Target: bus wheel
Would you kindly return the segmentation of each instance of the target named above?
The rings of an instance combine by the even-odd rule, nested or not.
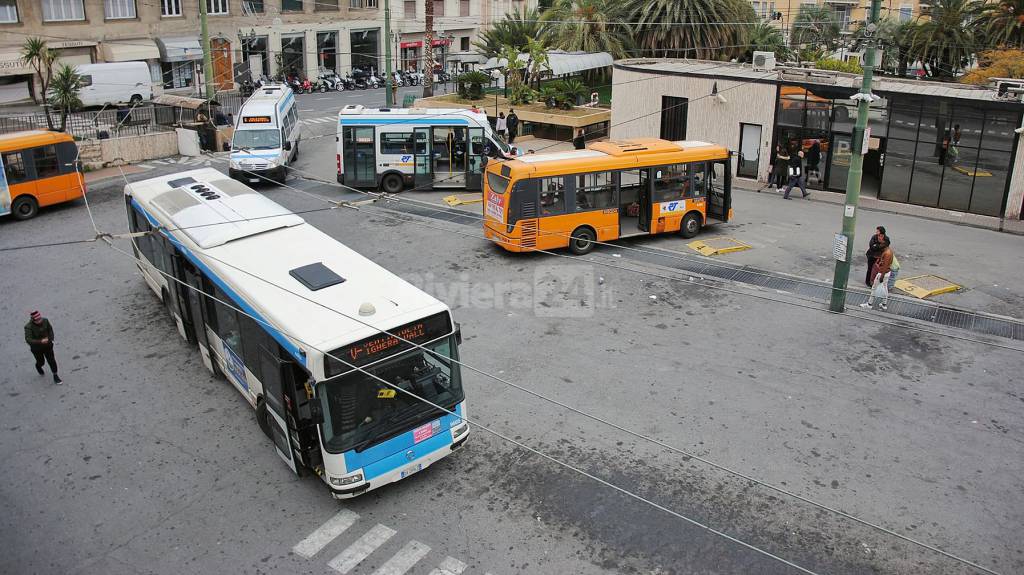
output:
[[[38,213],[39,206],[35,198],[31,196],[23,195],[16,198],[11,205],[11,212],[13,217],[18,220],[26,220],[35,217]]]
[[[696,213],[691,212],[691,213],[686,214],[682,221],[680,231],[681,235],[685,238],[691,238],[697,235],[700,230],[701,226],[700,216]]]
[[[136,106],[140,103],[142,102],[143,98],[140,94],[135,94],[131,96],[130,100],[130,104],[134,106]]]
[[[401,192],[403,188],[403,179],[397,174],[391,173],[386,175],[385,175],[381,182],[381,187],[383,191],[389,194],[395,194]]]
[[[273,440],[272,432],[269,420],[270,414],[268,413],[265,401],[261,398],[258,403],[256,409],[256,416],[258,425],[263,432],[269,439]]]
[[[596,237],[595,233],[590,227],[580,227],[572,232],[569,244],[569,250],[576,255],[583,255],[588,253],[594,248]]]

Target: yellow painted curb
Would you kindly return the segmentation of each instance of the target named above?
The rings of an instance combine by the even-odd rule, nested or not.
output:
[[[960,166],[952,166],[954,170],[969,176],[984,177],[991,177],[993,174],[990,172],[984,170],[970,169],[964,168]]]
[[[711,256],[747,250],[753,247],[738,241],[732,238],[724,237],[718,237],[705,240],[698,240],[688,243],[687,246],[705,256]]]
[[[942,294],[949,293],[962,289],[963,287],[938,276],[928,274],[903,279],[899,279],[895,282],[894,287],[915,297],[922,299]]]
[[[452,207],[460,205],[479,203],[482,203],[482,194],[471,194],[462,196],[454,195],[450,195],[443,198],[443,201]]]

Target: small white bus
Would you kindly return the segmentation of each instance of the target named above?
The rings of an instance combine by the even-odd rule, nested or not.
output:
[[[461,333],[446,305],[350,249],[256,191],[214,169],[204,168],[130,183],[124,187],[128,224],[133,232],[149,232],[134,238],[138,265],[147,284],[160,297],[185,340],[199,348],[204,366],[215,374],[223,375],[255,410],[257,422],[288,467],[299,475],[305,470],[319,475],[336,498],[352,497],[412,475],[463,446],[469,435],[458,356]],[[405,389],[430,403],[400,392]]]
[[[477,191],[482,188],[482,171],[488,157],[508,157],[511,149],[491,128],[485,113],[462,109],[370,109],[360,105],[348,105],[340,111],[337,129],[337,179],[339,183],[356,188],[379,188],[389,193],[396,193],[409,186],[425,189],[461,188]]]
[[[148,63],[132,62],[100,63],[79,65],[74,69],[81,76],[79,97],[84,107],[93,106],[114,105],[126,102],[134,104],[153,98],[153,83]]]
[[[287,177],[287,169],[298,156],[301,135],[296,102],[293,92],[288,86],[281,84],[271,84],[263,86],[247,99],[236,116],[229,161],[229,176],[248,183],[261,183],[270,180],[284,183]]]

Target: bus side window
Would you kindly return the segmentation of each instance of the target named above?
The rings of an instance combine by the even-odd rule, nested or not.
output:
[[[654,168],[654,187],[653,202],[660,202],[674,201],[687,197],[692,197],[689,173],[689,164],[680,163]]]
[[[691,197],[705,197],[707,193],[706,184],[706,180],[707,162],[696,162],[691,164],[693,175],[693,193]]]
[[[241,336],[237,313],[233,306],[238,305],[230,298],[217,286],[214,292],[216,299],[221,301],[214,301],[213,304],[217,320],[217,333],[226,347],[230,348],[237,356],[241,357],[244,355],[241,343]],[[227,302],[230,306],[225,304],[220,302]]]
[[[611,208],[615,207],[613,172],[600,172],[596,173],[580,174],[576,176],[576,211],[582,211]]]
[[[263,381],[260,357],[260,346],[273,348],[274,343],[267,334],[263,326],[247,315],[239,314],[238,318],[240,327],[243,353],[243,363],[258,380]]]
[[[36,177],[40,179],[55,176],[60,173],[56,149],[55,145],[48,145],[34,148],[35,167]]]
[[[540,190],[540,216],[556,215],[565,213],[565,194],[564,177],[559,176],[551,178],[542,178],[540,181],[541,185]]]
[[[76,172],[75,162],[78,156],[77,147],[73,142],[64,142],[56,145],[56,149],[59,163],[59,170],[61,174],[67,174]]]
[[[24,182],[28,180],[24,159],[22,150],[13,152],[7,152],[2,154],[2,158],[7,184],[15,184]]]

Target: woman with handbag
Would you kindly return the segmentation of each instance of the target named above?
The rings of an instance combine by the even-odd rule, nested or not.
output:
[[[888,285],[891,275],[891,268],[894,258],[894,254],[889,244],[888,237],[882,241],[882,251],[872,267],[872,290],[867,302],[860,304],[860,307],[867,308],[872,308],[876,299],[880,299],[880,309],[887,310],[889,295]]]

